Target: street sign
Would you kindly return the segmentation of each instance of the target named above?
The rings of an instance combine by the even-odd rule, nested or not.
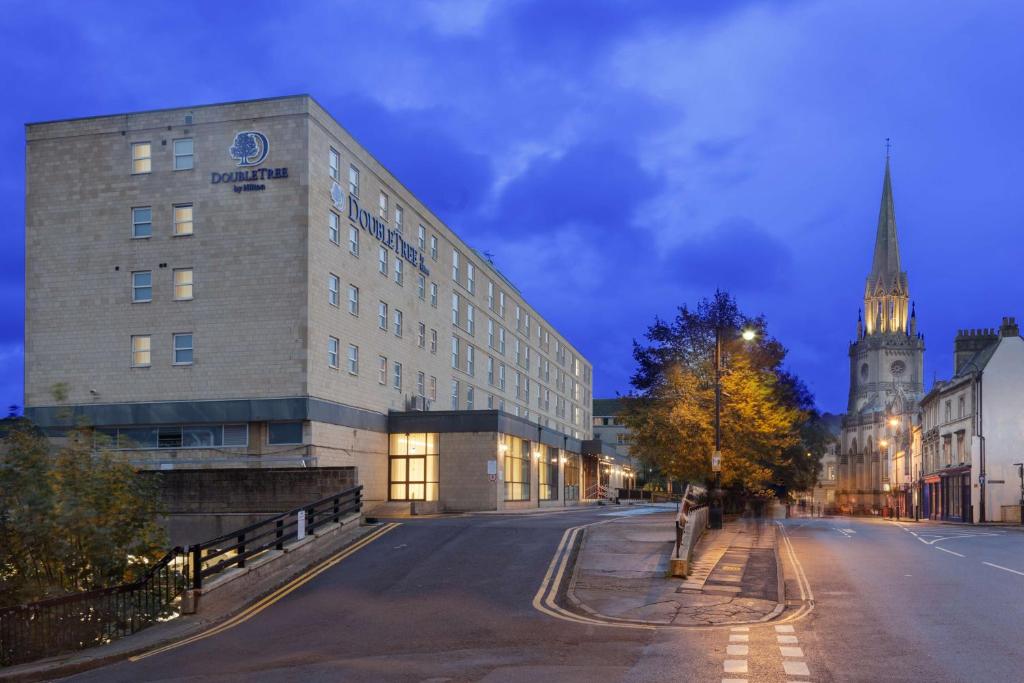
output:
[[[721,451],[715,451],[712,457],[712,472],[721,472]]]
[[[302,540],[306,535],[306,510],[300,510],[297,514],[297,540]]]

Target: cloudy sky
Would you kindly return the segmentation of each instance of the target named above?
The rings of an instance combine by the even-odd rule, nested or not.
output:
[[[1022,252],[1024,67],[1024,4],[1018,2],[884,1],[564,0],[459,1],[82,3],[77,2],[3,2],[0,131],[0,241],[0,403],[22,404],[24,311],[24,122],[309,92],[460,235],[478,249],[488,251],[534,305],[594,362],[597,397],[627,390],[632,367],[630,344],[651,321],[722,287],[733,293],[747,313],[767,315],[770,331],[790,347],[790,367],[807,381],[823,410],[844,410],[848,375],[847,344],[852,339],[870,260],[884,165],[884,139],[892,137],[894,189],[903,260],[927,344],[926,377],[948,375],[955,329],[997,325],[1001,315],[1024,315]]]

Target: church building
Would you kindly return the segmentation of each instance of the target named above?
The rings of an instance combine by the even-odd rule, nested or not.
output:
[[[923,378],[924,337],[917,332],[916,310],[911,302],[907,273],[901,268],[889,160],[887,156],[872,264],[865,285],[863,310],[857,325],[857,338],[849,345],[850,385],[847,413],[842,424],[836,491],[837,502],[843,512],[860,513],[878,511],[889,504],[893,494],[890,484],[890,462],[909,453],[911,429],[919,401],[924,393]]]

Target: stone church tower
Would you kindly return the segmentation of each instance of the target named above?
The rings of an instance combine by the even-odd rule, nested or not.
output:
[[[916,312],[910,298],[907,274],[901,268],[888,154],[871,269],[866,281],[862,314],[858,318],[856,340],[849,345],[850,385],[847,412],[844,416],[838,466],[837,503],[852,512],[868,512],[888,504],[890,463],[901,450],[909,454],[910,427],[923,391],[923,365],[924,337],[917,332]]]

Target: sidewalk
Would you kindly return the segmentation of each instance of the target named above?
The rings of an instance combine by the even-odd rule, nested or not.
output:
[[[610,523],[588,527],[582,541],[566,596],[571,605],[592,616],[665,625],[689,626],[739,624],[765,621],[782,612],[784,600],[781,577],[775,549],[776,531],[770,519],[761,520],[745,519],[727,522],[722,530],[707,531],[695,550],[691,573],[686,579],[666,578],[675,538],[673,513],[656,513],[642,516],[625,517]]]

